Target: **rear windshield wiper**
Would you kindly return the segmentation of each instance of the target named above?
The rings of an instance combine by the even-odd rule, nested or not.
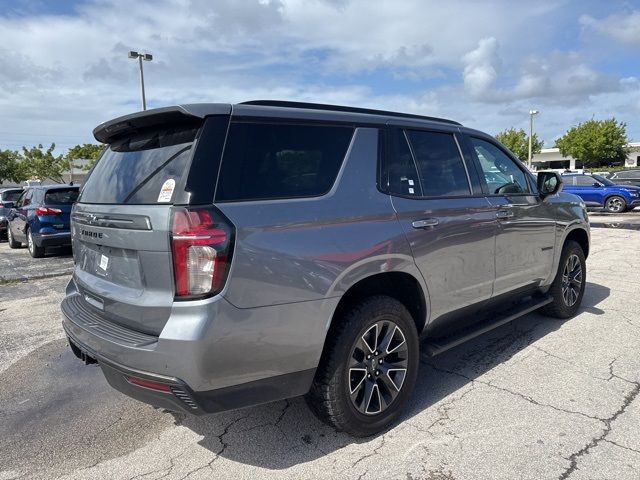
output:
[[[191,145],[188,145],[173,155],[167,160],[159,166],[154,170],[137,185],[128,195],[124,198],[123,203],[128,203],[129,200],[142,188],[158,173],[167,165],[172,161],[183,153],[191,148]]]

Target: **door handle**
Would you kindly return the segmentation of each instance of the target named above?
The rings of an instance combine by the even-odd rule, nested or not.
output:
[[[439,220],[435,218],[427,218],[429,219],[417,220],[412,222],[412,224],[413,228],[420,229],[437,226],[439,222]]]
[[[496,213],[496,217],[499,219],[504,219],[511,218],[514,216],[514,212],[509,210],[500,210]]]

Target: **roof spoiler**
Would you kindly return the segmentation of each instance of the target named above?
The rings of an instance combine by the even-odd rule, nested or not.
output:
[[[231,104],[188,104],[147,110],[119,117],[100,124],[93,130],[93,134],[96,140],[102,143],[111,143],[116,139],[126,134],[158,125],[174,124],[190,124],[209,115],[218,114],[231,114]]]

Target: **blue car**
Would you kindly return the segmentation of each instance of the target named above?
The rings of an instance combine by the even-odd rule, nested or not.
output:
[[[607,212],[614,213],[620,213],[631,210],[640,205],[640,187],[629,185],[619,185],[597,174],[569,174],[562,176],[564,184],[563,191],[574,194],[582,198],[585,203],[588,207],[603,207]]]
[[[79,194],[78,186],[61,185],[37,186],[27,187],[16,201],[12,205],[7,217],[8,224],[7,233],[10,248],[20,248],[26,242],[32,257],[36,258],[44,256],[46,247],[71,245],[70,224],[70,214],[72,205],[76,201]]]

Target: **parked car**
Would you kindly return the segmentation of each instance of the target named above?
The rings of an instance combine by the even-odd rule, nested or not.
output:
[[[640,169],[628,169],[614,172],[607,177],[616,184],[625,184],[637,186],[640,186]]]
[[[78,197],[79,190],[78,186],[60,185],[34,186],[25,188],[17,200],[13,203],[7,216],[8,224],[7,234],[10,248],[20,248],[23,243],[27,243],[28,249],[32,257],[36,258],[44,256],[46,247],[71,245],[70,222],[71,207]]]
[[[564,187],[564,191],[580,196],[588,207],[603,207],[607,212],[614,213],[620,213],[631,210],[640,205],[640,188],[632,185],[618,185],[612,181],[596,174],[587,174],[577,175],[572,174],[568,175],[563,175]]]
[[[419,361],[419,337],[424,338],[423,355],[435,355],[533,310],[561,319],[575,315],[583,295],[590,234],[586,210],[579,197],[561,192],[562,180],[556,172],[539,172],[537,182],[522,163],[492,137],[449,120],[373,110],[289,102],[256,101],[242,104],[201,104],[149,110],[106,122],[94,130],[95,139],[108,145],[86,180],[71,215],[75,270],[62,303],[63,323],[72,351],[87,363],[98,362],[111,386],[135,398],[163,408],[196,414],[216,412],[302,395],[320,418],[349,434],[365,436],[379,431],[397,419],[415,384]]]
[[[15,188],[8,188],[0,189],[0,239],[6,238],[7,232],[7,215],[10,209],[11,203],[15,201],[19,197],[22,192],[22,187],[17,187]]]

